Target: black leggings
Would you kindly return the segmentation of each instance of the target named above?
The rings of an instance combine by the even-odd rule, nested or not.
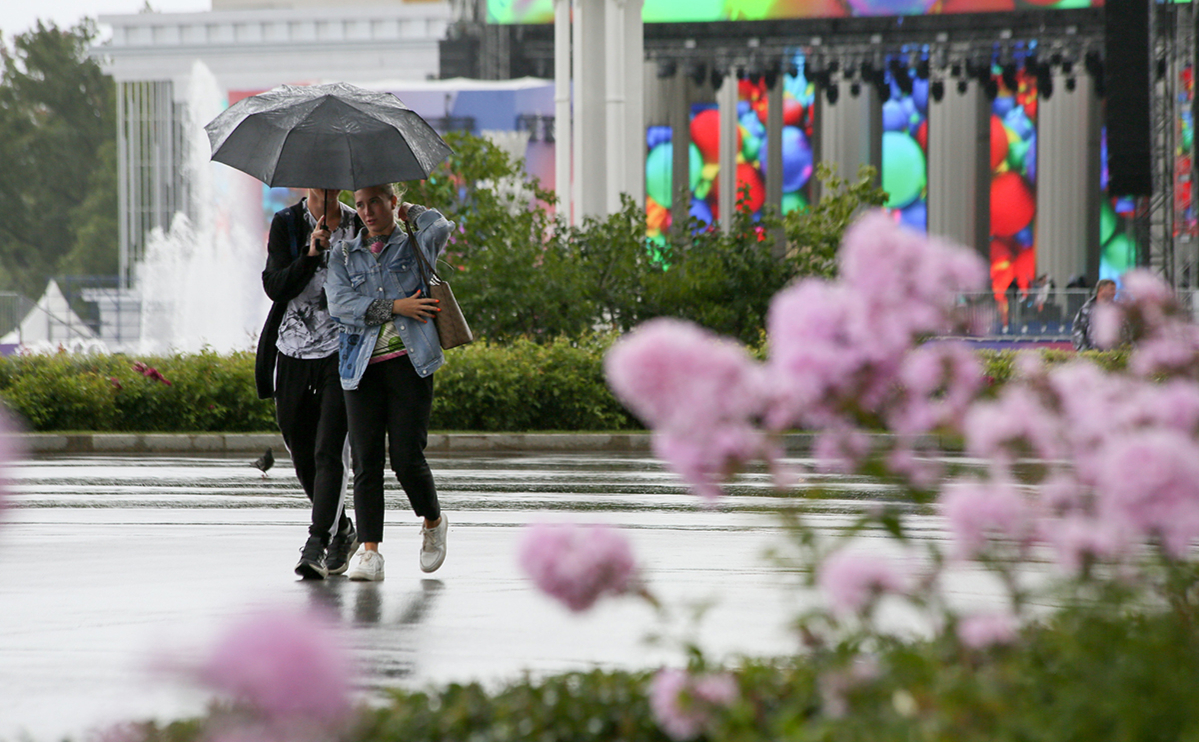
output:
[[[333,534],[348,527],[350,522],[343,509],[345,489],[345,453],[347,430],[346,410],[338,372],[338,357],[336,353],[323,359],[296,359],[281,353],[277,356],[275,394],[277,421],[300,483],[313,506],[309,533],[319,537],[327,544]]]
[[[406,355],[397,358],[368,365],[356,390],[346,390],[345,397],[354,474],[354,498],[358,537],[361,542],[381,542],[383,538],[384,503],[384,455],[389,452],[392,468],[416,515],[433,521],[441,516],[434,480],[424,456],[433,397],[433,376],[421,378]]]

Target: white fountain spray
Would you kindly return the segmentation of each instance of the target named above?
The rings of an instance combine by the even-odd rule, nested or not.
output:
[[[185,131],[186,160],[185,177],[189,181],[195,223],[182,213],[176,214],[168,231],[154,230],[148,241],[145,258],[137,268],[137,282],[142,300],[140,353],[196,352],[206,347],[221,353],[252,349],[270,305],[260,282],[265,260],[260,183],[224,165],[210,162],[210,145],[203,126],[223,110],[224,97],[213,74],[198,60],[192,68]]]

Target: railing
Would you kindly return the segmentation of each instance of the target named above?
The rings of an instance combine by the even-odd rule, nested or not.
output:
[[[972,337],[1009,340],[1067,341],[1071,339],[1073,320],[1082,306],[1093,294],[1093,289],[1061,289],[1055,288],[1039,290],[1034,286],[1026,292],[1014,291],[997,298],[993,292],[980,292],[963,295],[959,300],[967,308]],[[1199,319],[1199,290],[1185,289],[1178,292],[1178,297],[1193,319]]]

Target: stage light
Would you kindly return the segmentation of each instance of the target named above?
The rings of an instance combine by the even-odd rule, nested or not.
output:
[[[951,65],[950,71],[952,77],[959,78],[962,76],[963,70],[963,66],[961,62],[956,62]]]
[[[773,90],[779,79],[780,70],[777,65],[769,68],[763,73],[763,79],[768,90]]]
[[[857,81],[855,81],[850,84],[850,88],[849,88],[851,97],[858,98],[861,92],[861,84]]]
[[[1066,78],[1065,83],[1065,88],[1067,92],[1074,92],[1076,88],[1076,79],[1072,76]]]
[[[715,67],[711,68],[710,79],[714,91],[719,91],[724,81],[725,74],[724,71],[720,70]]]
[[[957,90],[959,95],[963,95],[967,93],[968,87],[968,81],[965,79],[960,79],[957,84]]]
[[[839,89],[837,83],[831,83],[825,90],[826,99],[830,105],[835,105],[839,97]]]
[[[692,81],[697,86],[701,86],[708,78],[706,65],[702,62],[694,62],[689,63],[688,74]]]
[[[657,67],[657,77],[661,79],[673,77],[676,73],[677,69],[677,65],[675,61],[667,59],[668,60],[659,60]]]
[[[929,90],[931,98],[936,102],[940,102],[943,98],[945,90],[943,81],[938,79],[939,80],[934,80],[930,83]]]
[[[930,65],[927,58],[921,58],[916,65],[916,74],[919,79],[924,80],[928,80],[930,73]]]
[[[988,77],[983,84],[984,92],[988,99],[992,101],[995,100],[998,95],[998,84],[993,77]]]

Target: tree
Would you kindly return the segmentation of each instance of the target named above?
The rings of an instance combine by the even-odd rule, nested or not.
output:
[[[113,81],[86,52],[97,31],[93,22],[87,20],[67,31],[39,22],[35,29],[16,37],[10,45],[0,46],[0,162],[5,162],[5,176],[0,182],[0,254],[3,288],[17,290],[29,296],[39,296],[48,278],[62,270],[65,256],[74,253],[69,265],[72,270],[109,270],[117,256],[117,236],[115,226],[116,165],[112,150],[115,140],[115,89]]]

